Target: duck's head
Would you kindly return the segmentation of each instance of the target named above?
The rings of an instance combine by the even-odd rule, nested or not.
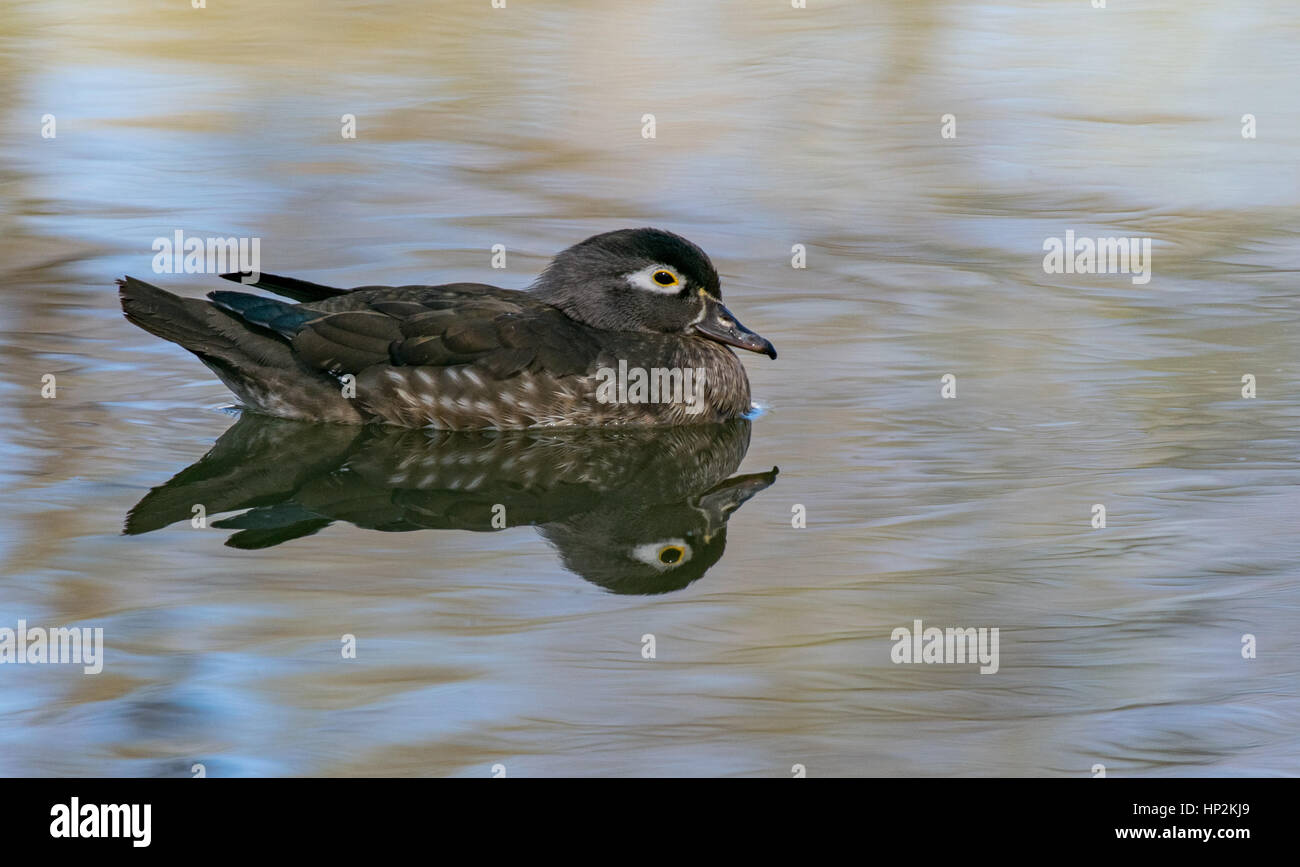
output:
[[[591,582],[619,594],[652,595],[680,590],[700,578],[721,558],[726,548],[728,519],[745,502],[774,483],[780,470],[775,467],[766,472],[732,477],[683,502],[661,503],[634,503],[622,497],[606,503],[597,511],[571,516],[562,521],[541,525],[542,534],[558,549],[566,567]]]
[[[695,335],[776,358],[776,351],[771,342],[746,328],[721,302],[720,279],[709,258],[699,247],[674,233],[652,228],[620,230],[596,235],[559,253],[535,283],[533,291],[577,321],[605,330]]]

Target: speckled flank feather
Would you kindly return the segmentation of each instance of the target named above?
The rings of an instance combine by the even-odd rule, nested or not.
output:
[[[523,370],[499,380],[477,365],[396,367],[377,366],[366,369],[357,379],[357,401],[365,410],[392,424],[448,430],[465,430],[483,428],[510,429],[571,426],[594,427],[673,425],[720,422],[741,416],[750,408],[749,384],[742,364],[729,349],[702,339],[681,340],[682,346],[646,346],[666,340],[630,335],[619,341],[634,344],[626,347],[629,356],[641,364],[658,349],[663,355],[653,367],[704,369],[703,409],[693,414],[685,403],[602,403],[596,398],[599,381],[595,372],[603,367],[617,370],[620,358],[603,351],[583,373],[557,376],[545,370]]]

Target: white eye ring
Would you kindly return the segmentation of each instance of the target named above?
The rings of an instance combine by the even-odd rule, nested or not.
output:
[[[661,572],[678,567],[690,561],[693,555],[692,545],[680,538],[673,538],[638,545],[632,549],[632,554],[635,559],[652,567]],[[676,548],[679,553],[678,559],[665,562],[660,555],[667,548]]]
[[[675,269],[661,264],[655,264],[629,274],[625,277],[631,285],[637,288],[661,294],[676,294],[684,288],[684,281]],[[655,275],[660,272],[665,272],[673,276],[672,284],[664,284],[655,280]]]

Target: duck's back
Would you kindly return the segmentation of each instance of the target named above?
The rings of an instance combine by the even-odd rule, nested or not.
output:
[[[180,297],[128,277],[121,282],[124,309],[133,322],[194,352],[252,409],[286,417],[338,421],[380,420],[397,425],[451,430],[548,426],[663,425],[722,421],[740,416],[749,409],[749,386],[742,366],[731,350],[699,337],[593,329],[529,293],[469,282],[436,286],[364,287],[345,292],[317,286],[321,293],[338,293],[295,304],[238,291],[210,292],[212,303]],[[677,376],[679,394],[656,394],[656,401],[639,400],[635,383],[623,381],[602,389],[609,377]],[[296,292],[310,295],[312,285],[295,280]],[[680,381],[688,369],[693,382]]]

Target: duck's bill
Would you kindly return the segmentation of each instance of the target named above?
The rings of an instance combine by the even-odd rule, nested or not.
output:
[[[771,342],[747,328],[723,305],[714,301],[706,301],[707,306],[704,318],[694,326],[696,331],[704,336],[722,343],[768,356],[775,360],[778,354]]]
[[[771,471],[734,477],[719,484],[698,498],[697,507],[706,517],[706,530],[704,536],[706,544],[725,527],[732,513],[758,493],[774,484],[780,469],[774,466]]]

